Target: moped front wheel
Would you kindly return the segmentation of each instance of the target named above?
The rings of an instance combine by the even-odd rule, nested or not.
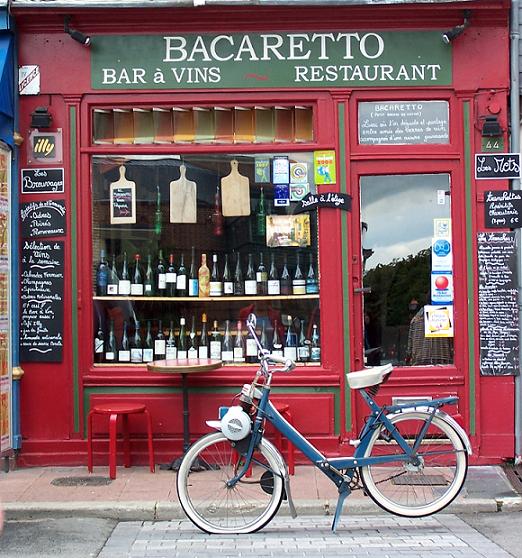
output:
[[[204,436],[192,445],[184,456],[177,474],[177,490],[180,503],[187,517],[199,528],[207,533],[222,534],[252,533],[264,527],[276,514],[281,504],[284,490],[278,458],[273,449],[262,441],[254,454],[251,471],[232,487],[227,486],[227,481],[234,477],[242,462],[242,457],[222,432],[216,432]]]
[[[389,419],[411,448],[418,446],[413,458],[408,460],[401,459],[405,452],[389,432],[382,425],[373,432],[364,456],[369,457],[397,456],[397,461],[380,462],[360,468],[361,478],[367,493],[380,507],[396,515],[410,517],[420,517],[430,515],[441,510],[453,501],[459,493],[466,478],[468,458],[465,445],[459,434],[450,424],[436,416],[432,420],[425,435],[419,440],[421,431],[431,415],[425,411],[401,413]]]

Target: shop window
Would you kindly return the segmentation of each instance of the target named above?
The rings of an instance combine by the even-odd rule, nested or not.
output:
[[[92,202],[94,317],[94,361],[102,365],[140,363],[163,358],[214,357],[230,364],[256,362],[258,353],[247,339],[245,320],[250,312],[256,312],[259,333],[266,348],[294,358],[306,366],[320,363],[320,335],[318,245],[318,228],[316,212],[293,214],[297,202],[309,192],[315,193],[312,152],[292,153],[282,153],[163,156],[95,156],[92,160]]]
[[[367,365],[390,363],[397,365],[441,365],[453,363],[453,266],[450,209],[450,180],[447,174],[363,176],[360,182],[363,277],[366,290],[364,298],[364,346]]]
[[[170,107],[93,109],[93,144],[207,144],[304,143],[313,141],[313,108],[309,106],[245,106],[232,107],[218,106],[208,107],[200,106],[188,107],[178,106]]]

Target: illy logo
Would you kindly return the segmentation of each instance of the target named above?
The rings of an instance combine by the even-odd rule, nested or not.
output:
[[[39,136],[35,135],[33,138],[33,157],[36,159],[41,159],[52,158],[55,156],[56,146],[55,138],[52,136]]]

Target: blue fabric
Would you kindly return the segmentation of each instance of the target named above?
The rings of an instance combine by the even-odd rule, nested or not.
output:
[[[0,139],[12,146],[13,142],[14,112],[14,79],[12,34],[0,34]]]

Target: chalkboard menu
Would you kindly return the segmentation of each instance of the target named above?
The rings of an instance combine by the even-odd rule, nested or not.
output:
[[[20,361],[60,362],[62,358],[63,338],[64,241],[23,240],[22,249],[21,284],[20,288],[21,304]]]
[[[22,169],[22,194],[58,193],[64,193],[64,168],[42,168],[40,169]]]
[[[502,191],[486,191],[484,196],[485,208],[485,226],[488,228],[518,228],[522,227],[522,191],[511,191],[506,190]]]
[[[64,236],[66,232],[66,209],[64,200],[45,200],[47,201],[24,203],[21,204],[20,214],[21,220],[22,238],[27,238],[57,236]]]
[[[518,373],[519,351],[518,333],[519,329],[519,319],[517,301],[516,260],[516,244],[514,232],[502,233],[489,232],[478,234],[479,299],[480,361],[480,375],[514,375]]]
[[[520,153],[495,153],[491,154],[481,153],[475,154],[475,179],[515,179],[521,176]]]
[[[393,144],[449,144],[449,106],[447,101],[382,101],[380,102],[362,102],[358,104],[358,127],[360,144],[382,145]]]

